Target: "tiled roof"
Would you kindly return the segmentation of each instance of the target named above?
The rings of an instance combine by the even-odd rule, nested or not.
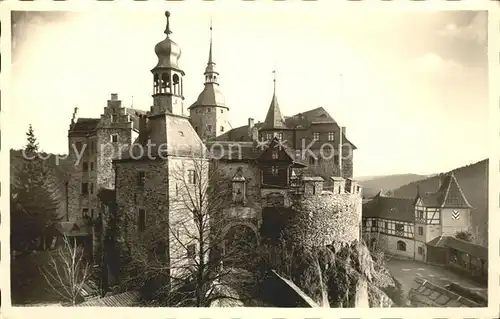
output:
[[[438,247],[446,247],[450,248],[466,253],[470,255],[484,260],[488,260],[488,248],[465,241],[452,236],[440,236],[427,243],[427,245]]]
[[[418,194],[416,199],[417,201],[419,197],[422,201],[424,206],[429,207],[436,207],[459,208],[472,208],[465,196],[453,173],[449,173],[443,180],[441,186],[437,192],[433,193]]]
[[[72,128],[71,127],[71,132],[78,131],[78,132],[82,131],[89,132],[95,131],[100,120],[99,118],[78,118],[76,122]]]
[[[244,125],[246,126],[242,126],[235,128],[234,128],[217,137],[216,140],[221,141],[234,141],[251,142],[252,140],[250,136],[248,134],[248,125]],[[254,127],[255,126],[258,130],[262,127],[264,123],[255,123]]]
[[[362,212],[363,217],[376,217],[393,220],[406,221],[410,222],[414,221],[414,207],[412,199],[390,197],[384,196],[379,193],[371,201],[364,204]]]
[[[479,307],[484,306],[456,293],[449,290],[443,287],[438,286],[428,281],[418,277],[415,277],[408,295],[411,305],[417,307]]]
[[[272,100],[267,113],[262,129],[282,129],[287,128],[283,117],[281,113],[276,95],[277,94],[273,94]]]
[[[322,107],[319,107],[302,113],[298,113],[288,119],[302,120],[308,123],[336,123],[336,122],[326,110]]]
[[[119,294],[105,297],[97,299],[91,300],[78,304],[78,306],[83,307],[128,307],[138,305],[140,298],[139,292],[135,291],[130,291],[123,293]]]
[[[211,151],[211,155],[216,159],[229,160],[255,160],[259,158],[262,152],[257,146],[255,142],[225,141],[216,141],[212,142],[207,142],[206,144],[207,148]]]
[[[199,95],[197,99],[188,109],[190,109],[199,106],[221,106],[226,107],[225,99],[223,95],[219,89],[217,84],[211,83],[206,83],[203,90]]]

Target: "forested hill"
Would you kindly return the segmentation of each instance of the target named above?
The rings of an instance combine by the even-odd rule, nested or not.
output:
[[[487,246],[488,240],[488,167],[489,161],[488,159],[453,170],[455,176],[469,202],[474,208],[472,212],[472,230],[478,244]],[[439,176],[435,176],[422,180],[413,182],[398,188],[394,190],[394,197],[414,198],[417,191],[417,185],[420,185],[420,190],[422,193],[429,192],[435,192],[439,186]]]
[[[356,178],[359,182],[363,189],[363,197],[368,198],[374,197],[377,193],[386,191],[393,190],[409,183],[427,178],[428,176],[423,175],[411,174],[398,174],[396,175],[374,176],[360,177]]]
[[[62,216],[66,214],[66,197],[65,182],[67,179],[67,173],[70,167],[67,160],[62,159],[62,155],[43,153],[41,154],[48,160],[43,160],[48,173],[48,177],[45,184],[53,199],[58,200],[58,215]],[[18,183],[16,177],[18,173],[23,167],[23,161],[25,160],[23,156],[22,150],[16,150],[10,149],[10,180],[11,186]],[[58,164],[57,157],[59,157],[59,162]]]

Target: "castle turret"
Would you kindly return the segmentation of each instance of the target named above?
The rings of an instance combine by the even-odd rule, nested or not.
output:
[[[203,90],[199,95],[196,101],[189,107],[191,122],[199,136],[203,139],[210,139],[218,136],[228,131],[230,127],[228,121],[228,113],[229,109],[226,104],[225,99],[219,88],[219,74],[216,68],[216,64],[213,60],[212,45],[212,26],[210,26],[210,40],[208,61],[204,73],[205,81]]]

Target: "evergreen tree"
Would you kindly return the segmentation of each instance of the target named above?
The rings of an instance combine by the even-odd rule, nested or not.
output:
[[[13,249],[23,251],[35,248],[36,240],[41,239],[41,244],[44,238],[47,234],[47,229],[55,223],[59,219],[57,215],[58,202],[54,200],[52,195],[46,184],[47,168],[43,160],[38,157],[38,143],[31,124],[27,134],[27,143],[23,152],[23,161],[22,168],[15,177],[11,186],[11,239]]]

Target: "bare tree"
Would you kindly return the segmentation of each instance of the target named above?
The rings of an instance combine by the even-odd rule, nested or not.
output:
[[[81,297],[83,286],[91,276],[91,269],[89,264],[85,259],[83,248],[76,245],[76,242],[72,243],[65,235],[63,238],[63,245],[52,252],[49,258],[49,267],[41,267],[41,272],[48,284],[62,299],[75,305]]]
[[[242,246],[232,249],[224,248],[224,230],[229,221],[227,216],[223,216],[222,211],[231,201],[231,177],[224,174],[220,169],[217,161],[194,156],[190,158],[169,162],[169,192],[176,195],[170,199],[169,214],[155,214],[153,224],[149,219],[147,230],[137,238],[137,242],[131,245],[132,261],[136,273],[135,280],[139,279],[139,286],[148,285],[147,292],[151,294],[149,298],[159,305],[208,307],[217,300],[223,299],[240,301],[245,298],[230,287],[238,282],[235,278],[235,270],[223,264],[246,258],[250,252]]]

